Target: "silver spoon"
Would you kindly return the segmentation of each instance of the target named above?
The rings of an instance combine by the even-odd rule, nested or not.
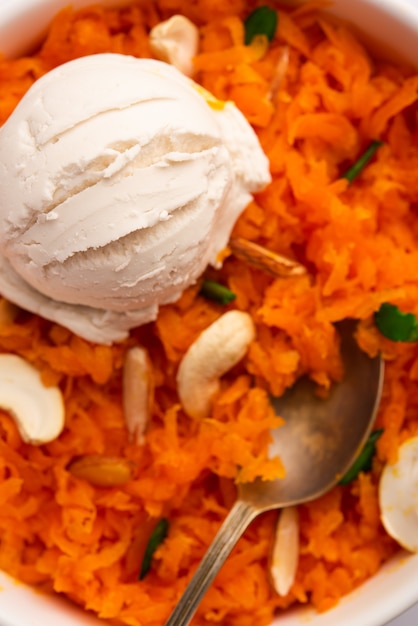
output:
[[[263,512],[313,500],[332,488],[352,464],[369,435],[381,397],[384,367],[380,357],[371,359],[359,349],[353,337],[355,322],[348,320],[337,325],[341,336],[341,348],[345,371],[344,379],[332,388],[330,395],[324,400],[315,395],[313,382],[303,378],[281,397],[271,399],[276,412],[286,420],[286,424],[272,432],[271,456],[278,454],[283,461],[286,471],[286,478],[272,481],[259,480],[239,486],[238,499],[233,506],[165,626],[186,626],[192,618],[202,598],[237,541],[254,518]]]

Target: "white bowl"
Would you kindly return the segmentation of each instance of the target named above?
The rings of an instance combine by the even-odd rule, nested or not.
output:
[[[378,572],[376,576],[346,597],[333,609],[321,615],[309,609],[293,610],[280,615],[276,626],[382,626],[418,601],[418,556],[401,553]],[[334,0],[330,11],[352,23],[359,33],[367,36],[369,44],[386,54],[418,64],[418,0]],[[99,626],[104,623],[61,598],[42,595],[0,572],[0,626],[39,626],[43,624],[55,624],[61,626]],[[68,5],[68,0],[0,0],[0,52],[11,56],[19,54],[31,48],[42,36],[50,19],[62,7]],[[76,8],[97,3],[105,5],[127,4],[130,0],[73,0],[71,4]]]

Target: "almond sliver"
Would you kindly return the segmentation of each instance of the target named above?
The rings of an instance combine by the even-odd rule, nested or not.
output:
[[[289,277],[300,276],[306,274],[306,268],[297,262],[286,257],[273,252],[258,244],[242,238],[231,238],[228,245],[232,253],[238,258],[258,268],[267,272],[276,277]]]
[[[281,510],[278,520],[270,567],[270,572],[273,585],[277,593],[282,596],[287,595],[294,582],[296,574],[299,557],[299,517],[297,507],[291,506]]]
[[[112,487],[124,485],[131,480],[132,476],[133,463],[124,458],[96,455],[85,455],[73,461],[68,467],[68,471],[74,476],[78,478],[83,479],[95,486],[108,487]]]
[[[130,349],[126,354],[123,369],[123,406],[126,425],[133,441],[139,445],[143,443],[145,432],[151,418],[154,392],[153,372],[151,362],[147,350],[139,346]]]

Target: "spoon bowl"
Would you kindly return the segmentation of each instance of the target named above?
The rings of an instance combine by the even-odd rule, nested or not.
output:
[[[341,340],[341,351],[344,368],[344,375],[342,381],[334,385],[325,399],[316,396],[314,383],[308,379],[302,378],[280,398],[273,398],[272,403],[277,414],[284,418],[285,424],[272,432],[271,456],[280,456],[286,471],[285,478],[269,481],[257,480],[239,486],[238,499],[230,511],[176,607],[165,626],[186,626],[192,618],[204,594],[237,541],[254,518],[264,512],[313,500],[331,489],[350,467],[362,448],[372,428],[382,392],[384,369],[381,357],[370,358],[359,348],[354,338],[355,321],[347,320],[337,325]]]
[[[251,501],[259,507],[261,497],[266,507],[273,508],[287,506],[314,499],[332,488],[350,467],[363,446],[372,428],[382,389],[384,364],[380,357],[371,359],[359,349],[354,339],[355,323],[349,319],[337,325],[341,340],[341,352],[344,365],[344,376],[340,383],[334,385],[325,400],[317,395],[315,383],[307,378],[302,378],[282,396],[271,399],[276,413],[285,419],[285,424],[272,432],[273,441],[270,448],[270,456],[279,456],[286,470],[286,475],[283,479],[267,482],[260,479],[242,486],[240,498]]]

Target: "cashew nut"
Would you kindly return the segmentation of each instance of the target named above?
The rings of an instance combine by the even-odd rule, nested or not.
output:
[[[0,407],[12,414],[22,438],[25,442],[38,445],[54,440],[62,432],[64,425],[64,404],[61,392],[58,387],[46,387],[43,383],[39,371],[20,356],[9,354],[0,354]]]
[[[197,55],[199,40],[199,32],[196,26],[188,19],[181,15],[175,15],[169,19],[160,23],[151,30],[150,35],[150,46],[153,53],[158,59],[171,64],[186,75],[190,76],[194,73],[193,58]]]
[[[416,436],[405,441],[400,447],[398,453],[398,461],[394,464],[387,464],[382,473],[379,485],[379,502],[382,522],[388,534],[392,537],[403,547],[412,552],[418,552],[418,437]]]
[[[154,385],[153,380],[152,368],[148,353],[144,348],[138,346],[132,348],[126,352],[123,369],[123,406],[126,425],[133,441],[138,444],[142,444],[145,431],[150,420],[153,400]]]
[[[296,572],[299,558],[299,522],[298,509],[294,505],[281,510],[278,520],[275,539],[272,554],[270,570],[271,578],[275,589],[279,595],[284,596],[288,593],[295,579]]]
[[[203,418],[209,415],[213,397],[218,392],[220,385],[220,377],[240,361],[246,353],[251,342],[255,336],[255,329],[252,319],[248,313],[232,310],[223,315],[201,333],[185,354],[180,364],[177,375],[177,383],[178,393],[184,410],[190,417]]]

